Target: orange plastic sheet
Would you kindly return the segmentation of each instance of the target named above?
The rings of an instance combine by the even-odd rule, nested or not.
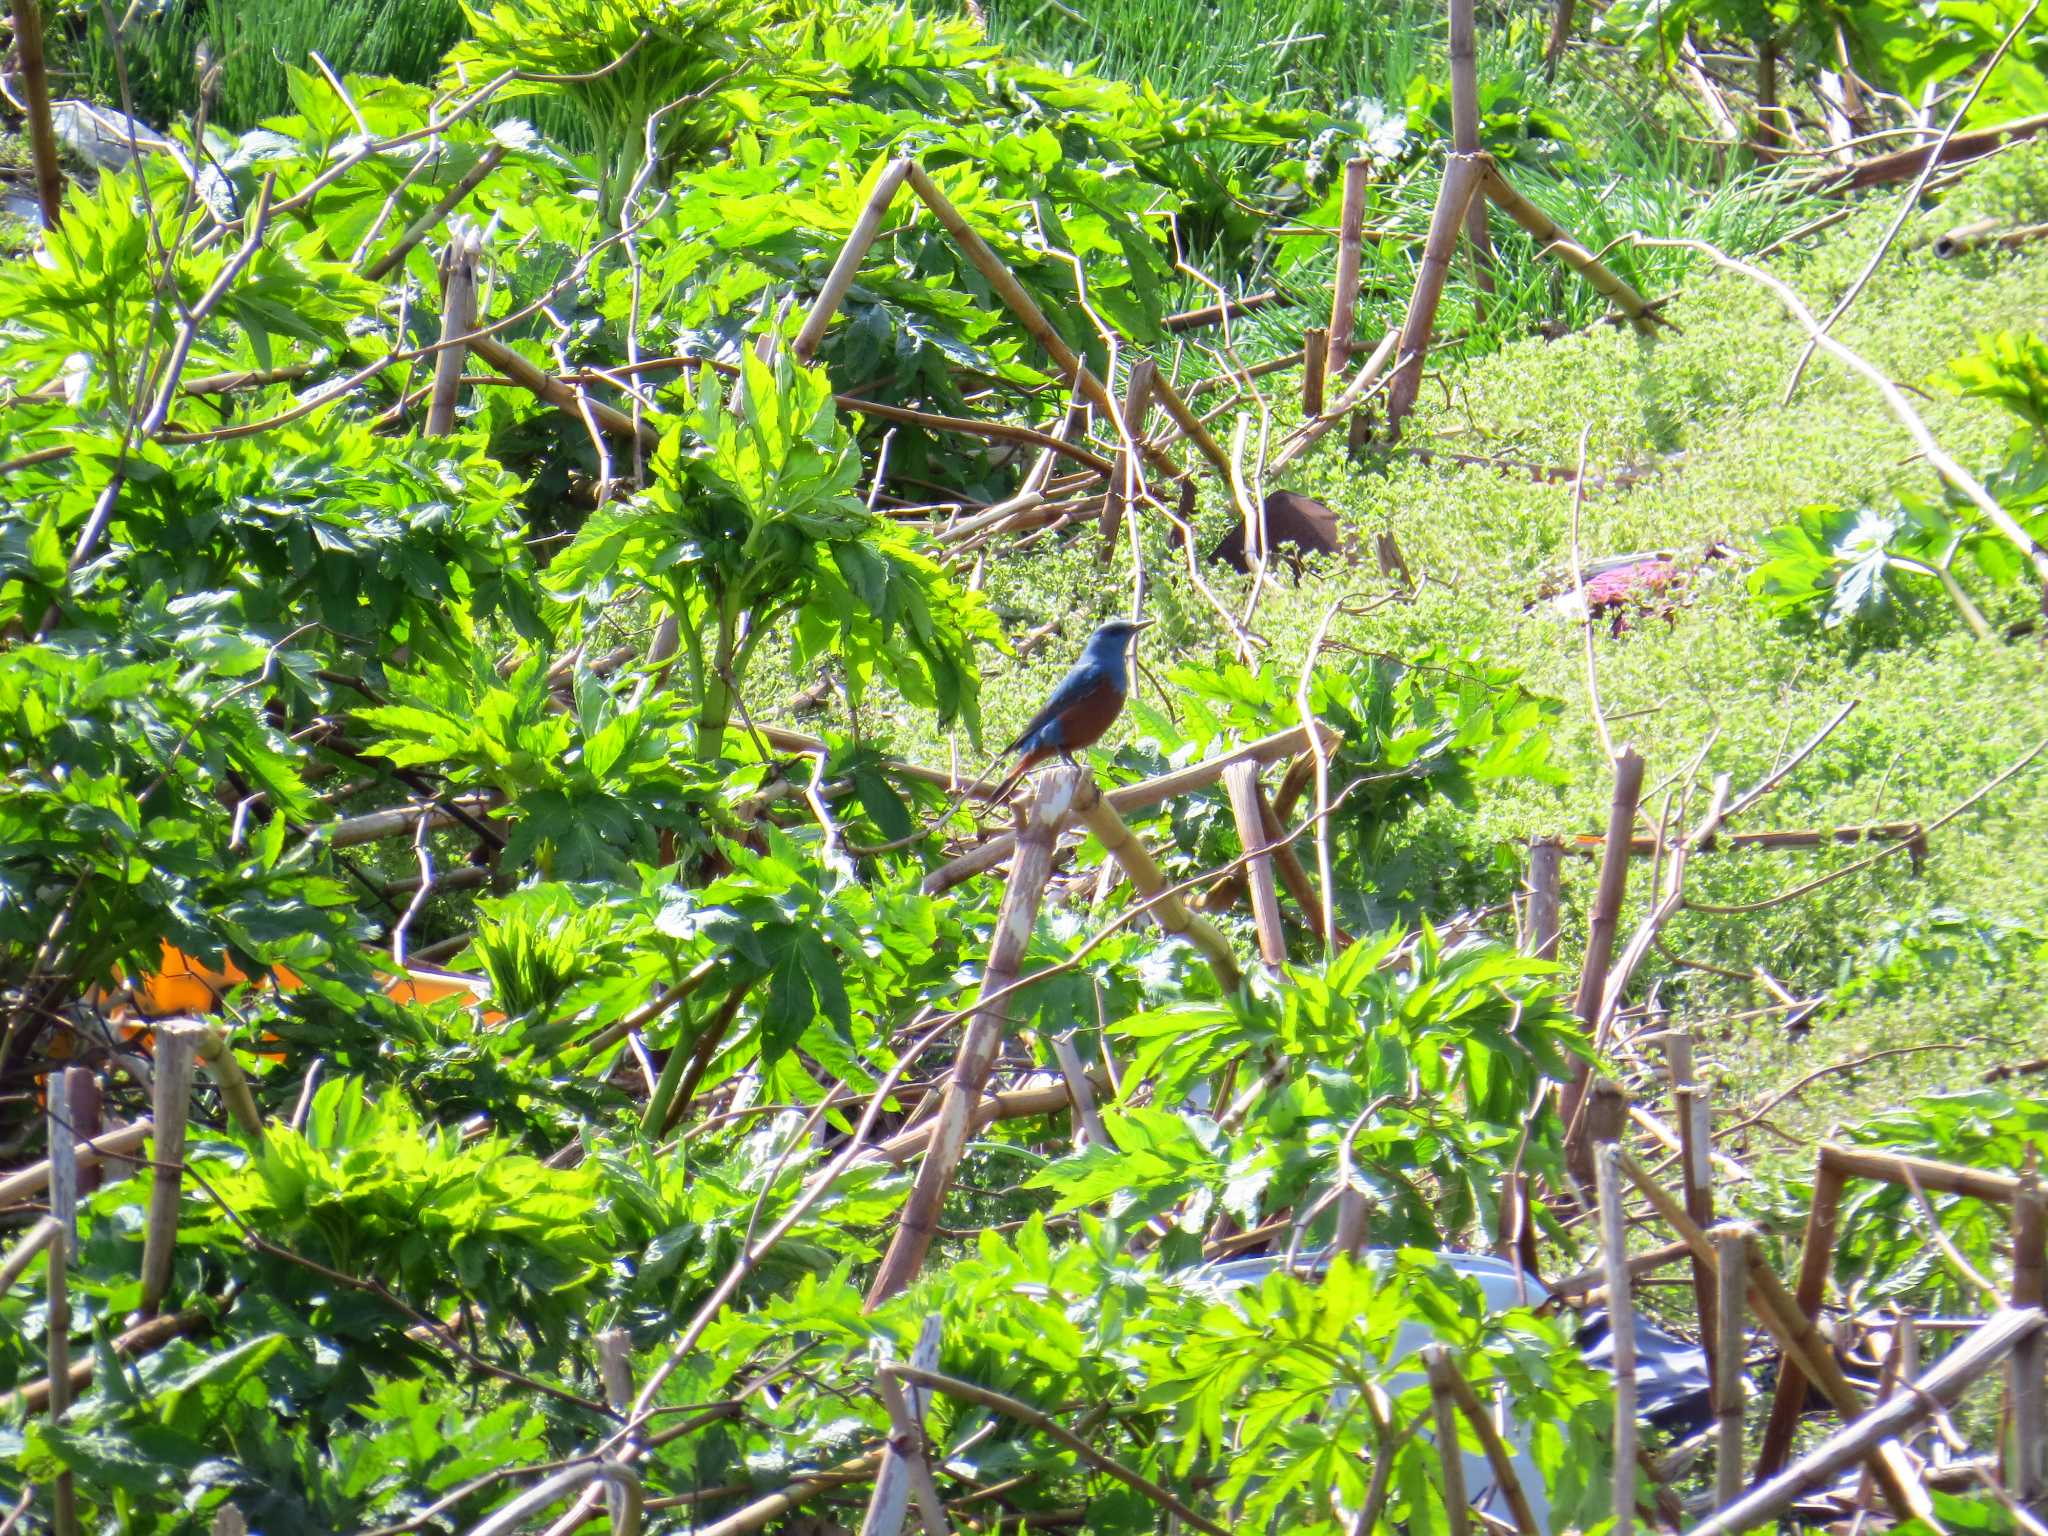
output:
[[[113,1017],[143,1020],[217,1012],[227,991],[251,979],[229,959],[217,970],[165,942],[160,967],[131,986],[110,989],[98,999]],[[482,1005],[482,993],[479,979],[458,974],[410,969],[385,977],[384,993],[402,1003],[427,1005],[453,996],[468,1005]],[[298,990],[304,983],[282,965],[270,971],[264,981],[286,992]],[[484,1008],[485,1022],[502,1022],[503,1014]]]

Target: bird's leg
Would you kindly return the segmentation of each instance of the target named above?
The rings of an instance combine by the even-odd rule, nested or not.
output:
[[[1080,765],[1068,750],[1060,749],[1059,755],[1065,764],[1070,768],[1079,770]]]

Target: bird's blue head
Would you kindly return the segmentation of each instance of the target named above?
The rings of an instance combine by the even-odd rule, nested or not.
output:
[[[1121,680],[1125,677],[1128,652],[1135,636],[1154,621],[1113,620],[1097,627],[1084,648],[1084,661],[1103,669]]]

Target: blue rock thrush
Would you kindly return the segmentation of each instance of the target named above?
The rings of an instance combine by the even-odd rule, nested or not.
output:
[[[1113,620],[1098,627],[1091,636],[1077,662],[1056,687],[1047,702],[1004,751],[1024,754],[994,797],[1005,800],[1028,771],[1055,754],[1073,765],[1073,754],[1099,741],[1119,714],[1128,694],[1128,653],[1133,637],[1153,621]]]

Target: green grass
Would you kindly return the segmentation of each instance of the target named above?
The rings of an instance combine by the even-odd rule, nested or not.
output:
[[[264,118],[292,110],[284,64],[312,71],[315,52],[337,73],[387,74],[411,81],[431,80],[445,51],[466,28],[458,0],[171,0],[134,23],[124,40],[125,61],[137,114],[162,127],[192,112],[197,96],[196,58],[202,45],[224,66],[213,121],[232,130],[251,127]],[[120,100],[113,52],[96,8],[89,8],[68,39],[57,42],[55,68],[69,73],[60,90],[114,104]]]
[[[1684,456],[1644,485],[1585,499],[1581,540],[1587,556],[1663,548],[1689,561],[1715,539],[1744,550],[1801,504],[1873,497],[1934,479],[1869,387],[1823,359],[1789,408],[1776,403],[1802,338],[1766,291],[1737,278],[1698,275],[1670,310],[1681,329],[1652,343],[1603,327],[1556,342],[1521,341],[1429,382],[1410,441],[1569,465],[1584,427],[1594,469]],[[1858,655],[1839,637],[1802,634],[1773,623],[1747,593],[1739,561],[1704,565],[1677,621],[1596,640],[1599,687],[1616,736],[1644,752],[1655,787],[1708,747],[1693,811],[1714,773],[1732,773],[1737,790],[1758,779],[1848,699],[1861,701],[1847,724],[1743,823],[1756,829],[1936,818],[2048,736],[2040,637],[1981,644],[1935,598],[1922,627],[1892,647]],[[1406,654],[1436,642],[1479,647],[1566,703],[1558,750],[1570,780],[1560,791],[1532,785],[1483,794],[1476,824],[1447,808],[1403,830],[1413,857],[1473,860],[1541,833],[1598,831],[1610,784],[1593,722],[1580,631],[1534,600],[1541,577],[1570,567],[1570,494],[1485,470],[1447,471],[1403,456],[1348,466],[1334,437],[1287,481],[1331,502],[1356,534],[1391,528],[1425,586],[1416,598],[1333,624],[1333,646]],[[1700,1026],[1702,1067],[1724,1102],[1753,1102],[1818,1066],[1898,1045],[1941,1046],[1820,1083],[1772,1119],[1801,1138],[1919,1091],[1973,1085],[1986,1067],[2048,1050],[2048,970],[2023,947],[2001,967],[1963,961],[1886,1001],[1788,1037],[1775,1016],[1735,1017],[1773,1001],[1763,986],[1651,960],[1632,995],[1654,983],[1673,1020]],[[1827,991],[1893,923],[1947,908],[2048,932],[2048,882],[2035,851],[2048,843],[2048,758],[1935,834],[1923,875],[1901,857],[1797,900],[1741,917],[1683,913],[1668,930],[1675,952],[1733,971],[1762,968],[1800,997]],[[1843,340],[1907,385],[1920,387],[1986,330],[2037,327],[2048,308],[2048,250],[1940,264],[1925,249],[1934,234],[1986,204],[2025,210],[2048,174],[2048,151],[1975,176],[1944,207],[1920,214],[1838,330]],[[1067,614],[1065,638],[1021,666],[991,669],[984,700],[992,740],[1029,712],[1095,618],[1128,603],[1132,571],[1125,551],[1103,572],[1090,534],[1063,549],[989,566],[988,592],[1022,627]],[[1340,595],[1367,601],[1389,590],[1368,559],[1266,589],[1254,626],[1270,644],[1263,663],[1292,678],[1325,608]],[[1862,850],[1702,856],[1688,887],[1702,902],[1753,902],[1852,861]],[[1221,649],[1223,630],[1153,542],[1148,603],[1165,621],[1142,646],[1148,665]],[[1775,269],[1823,310],[1861,267],[1891,208],[1887,197]],[[1992,407],[1938,395],[1917,402],[1941,442],[1965,462],[1985,467],[2000,457],[2011,420]],[[1579,954],[1593,868],[1568,861],[1566,956]],[[1995,624],[2039,618],[2031,597],[1992,600]],[[1220,596],[1241,610],[1247,588],[1229,572],[1209,573]],[[1638,865],[1622,933],[1641,916],[1649,871]],[[1737,1144],[1741,1155],[1770,1156],[1777,1142],[1760,1128]],[[1205,549],[1229,514],[1205,495]],[[1171,705],[1153,680],[1139,696]]]

